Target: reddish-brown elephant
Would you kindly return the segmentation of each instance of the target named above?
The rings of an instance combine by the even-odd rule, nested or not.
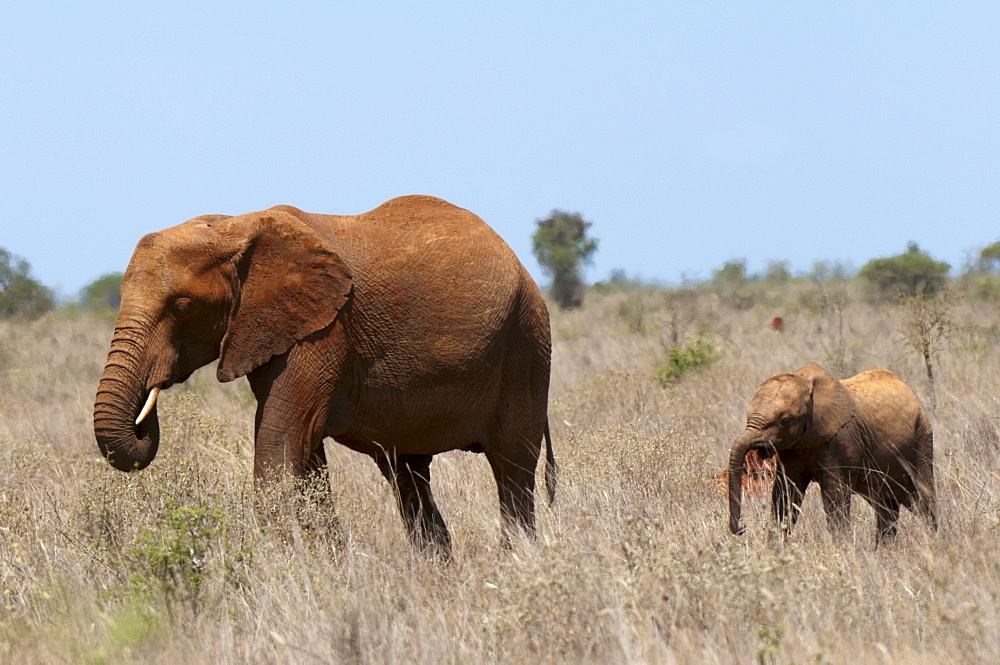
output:
[[[924,516],[936,528],[933,462],[933,435],[929,417],[910,388],[888,369],[873,369],[840,381],[814,362],[798,370],[770,378],[759,387],[748,407],[746,429],[732,445],[729,463],[730,530],[740,535],[741,487],[745,455],[753,449],[765,459],[777,453],[778,463],[772,493],[772,513],[787,533],[797,519],[808,484],[815,480],[819,485],[830,528],[840,532],[848,526],[852,493],[859,494],[874,507],[877,522],[876,543],[895,535],[901,504]]]
[[[535,472],[544,436],[547,462],[546,483],[551,501],[555,487],[555,468],[547,420],[551,343],[548,313],[539,289],[506,243],[474,214],[433,197],[410,196],[394,199],[369,212],[354,216],[317,215],[284,206],[234,217],[204,216],[140,239],[123,279],[121,307],[94,410],[95,433],[100,449],[114,468],[129,471],[147,467],[158,448],[157,393],[187,379],[194,370],[218,359],[217,378],[224,382],[246,375],[256,399],[254,475],[258,480],[279,472],[299,476],[326,469],[325,437],[371,456],[392,485],[411,540],[449,551],[451,538],[430,492],[430,463],[434,454],[456,449],[485,453],[497,483],[505,531],[517,525],[533,533]]]

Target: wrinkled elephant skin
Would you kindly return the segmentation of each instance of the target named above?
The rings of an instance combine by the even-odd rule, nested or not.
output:
[[[220,382],[246,376],[256,398],[254,474],[260,480],[276,474],[304,475],[326,469],[323,441],[327,437],[372,457],[392,485],[408,532],[415,542],[449,550],[450,536],[430,492],[430,461],[434,454],[456,449],[485,453],[496,479],[505,531],[517,526],[533,533],[535,470],[544,437],[547,458],[546,485],[552,498],[556,473],[546,421],[551,347],[548,313],[539,289],[505,242],[474,214],[433,197],[413,196],[394,199],[369,212],[352,216],[318,215],[283,206],[235,217],[203,216],[140,239],[123,279],[121,307],[93,414],[98,447],[114,467],[124,470],[144,469],[156,454],[159,436],[156,395],[186,378],[196,369],[218,359],[217,375]]]
[[[936,530],[932,427],[927,414],[909,387],[888,369],[873,369],[840,381],[814,362],[798,370],[770,378],[759,387],[748,408],[746,430],[735,440],[729,455],[729,479],[730,531],[741,534],[741,483],[746,455],[753,450],[763,457],[777,456],[776,473],[772,491],[772,510],[775,520],[787,532],[795,524],[807,486],[814,481],[819,485],[828,522],[833,530],[843,532],[849,525],[851,496],[858,493],[874,507],[877,521],[876,544],[895,535],[900,506],[905,506],[924,516]]]

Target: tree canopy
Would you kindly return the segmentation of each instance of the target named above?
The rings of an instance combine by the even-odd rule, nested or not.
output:
[[[747,273],[747,262],[745,258],[727,260],[720,269],[713,270],[712,281],[717,285],[740,286],[744,285],[749,281],[749,277]]]
[[[121,301],[120,290],[123,274],[119,272],[114,272],[102,275],[81,289],[80,293],[82,305],[88,309],[95,310],[105,309],[110,310],[118,310]]]
[[[13,254],[4,248],[0,248],[0,318],[19,317],[34,319],[54,308],[54,300],[52,291],[30,276],[30,265],[26,260]]]
[[[552,294],[558,305],[564,309],[578,307],[582,304],[583,292],[582,266],[590,262],[597,247],[597,240],[586,236],[592,222],[585,221],[578,212],[570,212],[554,209],[547,218],[536,220],[537,229],[532,236],[533,252],[540,265],[552,279]]]
[[[1000,240],[985,247],[980,251],[979,260],[979,264],[980,268],[988,272],[995,273],[1000,269]]]
[[[909,242],[906,252],[895,256],[871,260],[862,267],[858,274],[876,288],[882,296],[895,297],[901,294],[911,296],[919,294],[933,295],[945,286],[950,265],[948,263],[934,260],[930,255],[920,249],[916,242]]]

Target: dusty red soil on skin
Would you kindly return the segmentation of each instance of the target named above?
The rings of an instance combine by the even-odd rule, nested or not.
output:
[[[744,474],[742,478],[743,497],[762,497],[770,494],[775,474],[775,457],[763,461],[754,450],[747,452],[744,462]],[[713,483],[721,489],[724,495],[728,495],[728,470],[722,470],[713,477]]]

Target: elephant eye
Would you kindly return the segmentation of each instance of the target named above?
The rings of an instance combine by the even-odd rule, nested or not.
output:
[[[191,300],[187,298],[178,298],[174,303],[172,309],[175,316],[179,318],[183,318],[189,314],[191,309]]]

